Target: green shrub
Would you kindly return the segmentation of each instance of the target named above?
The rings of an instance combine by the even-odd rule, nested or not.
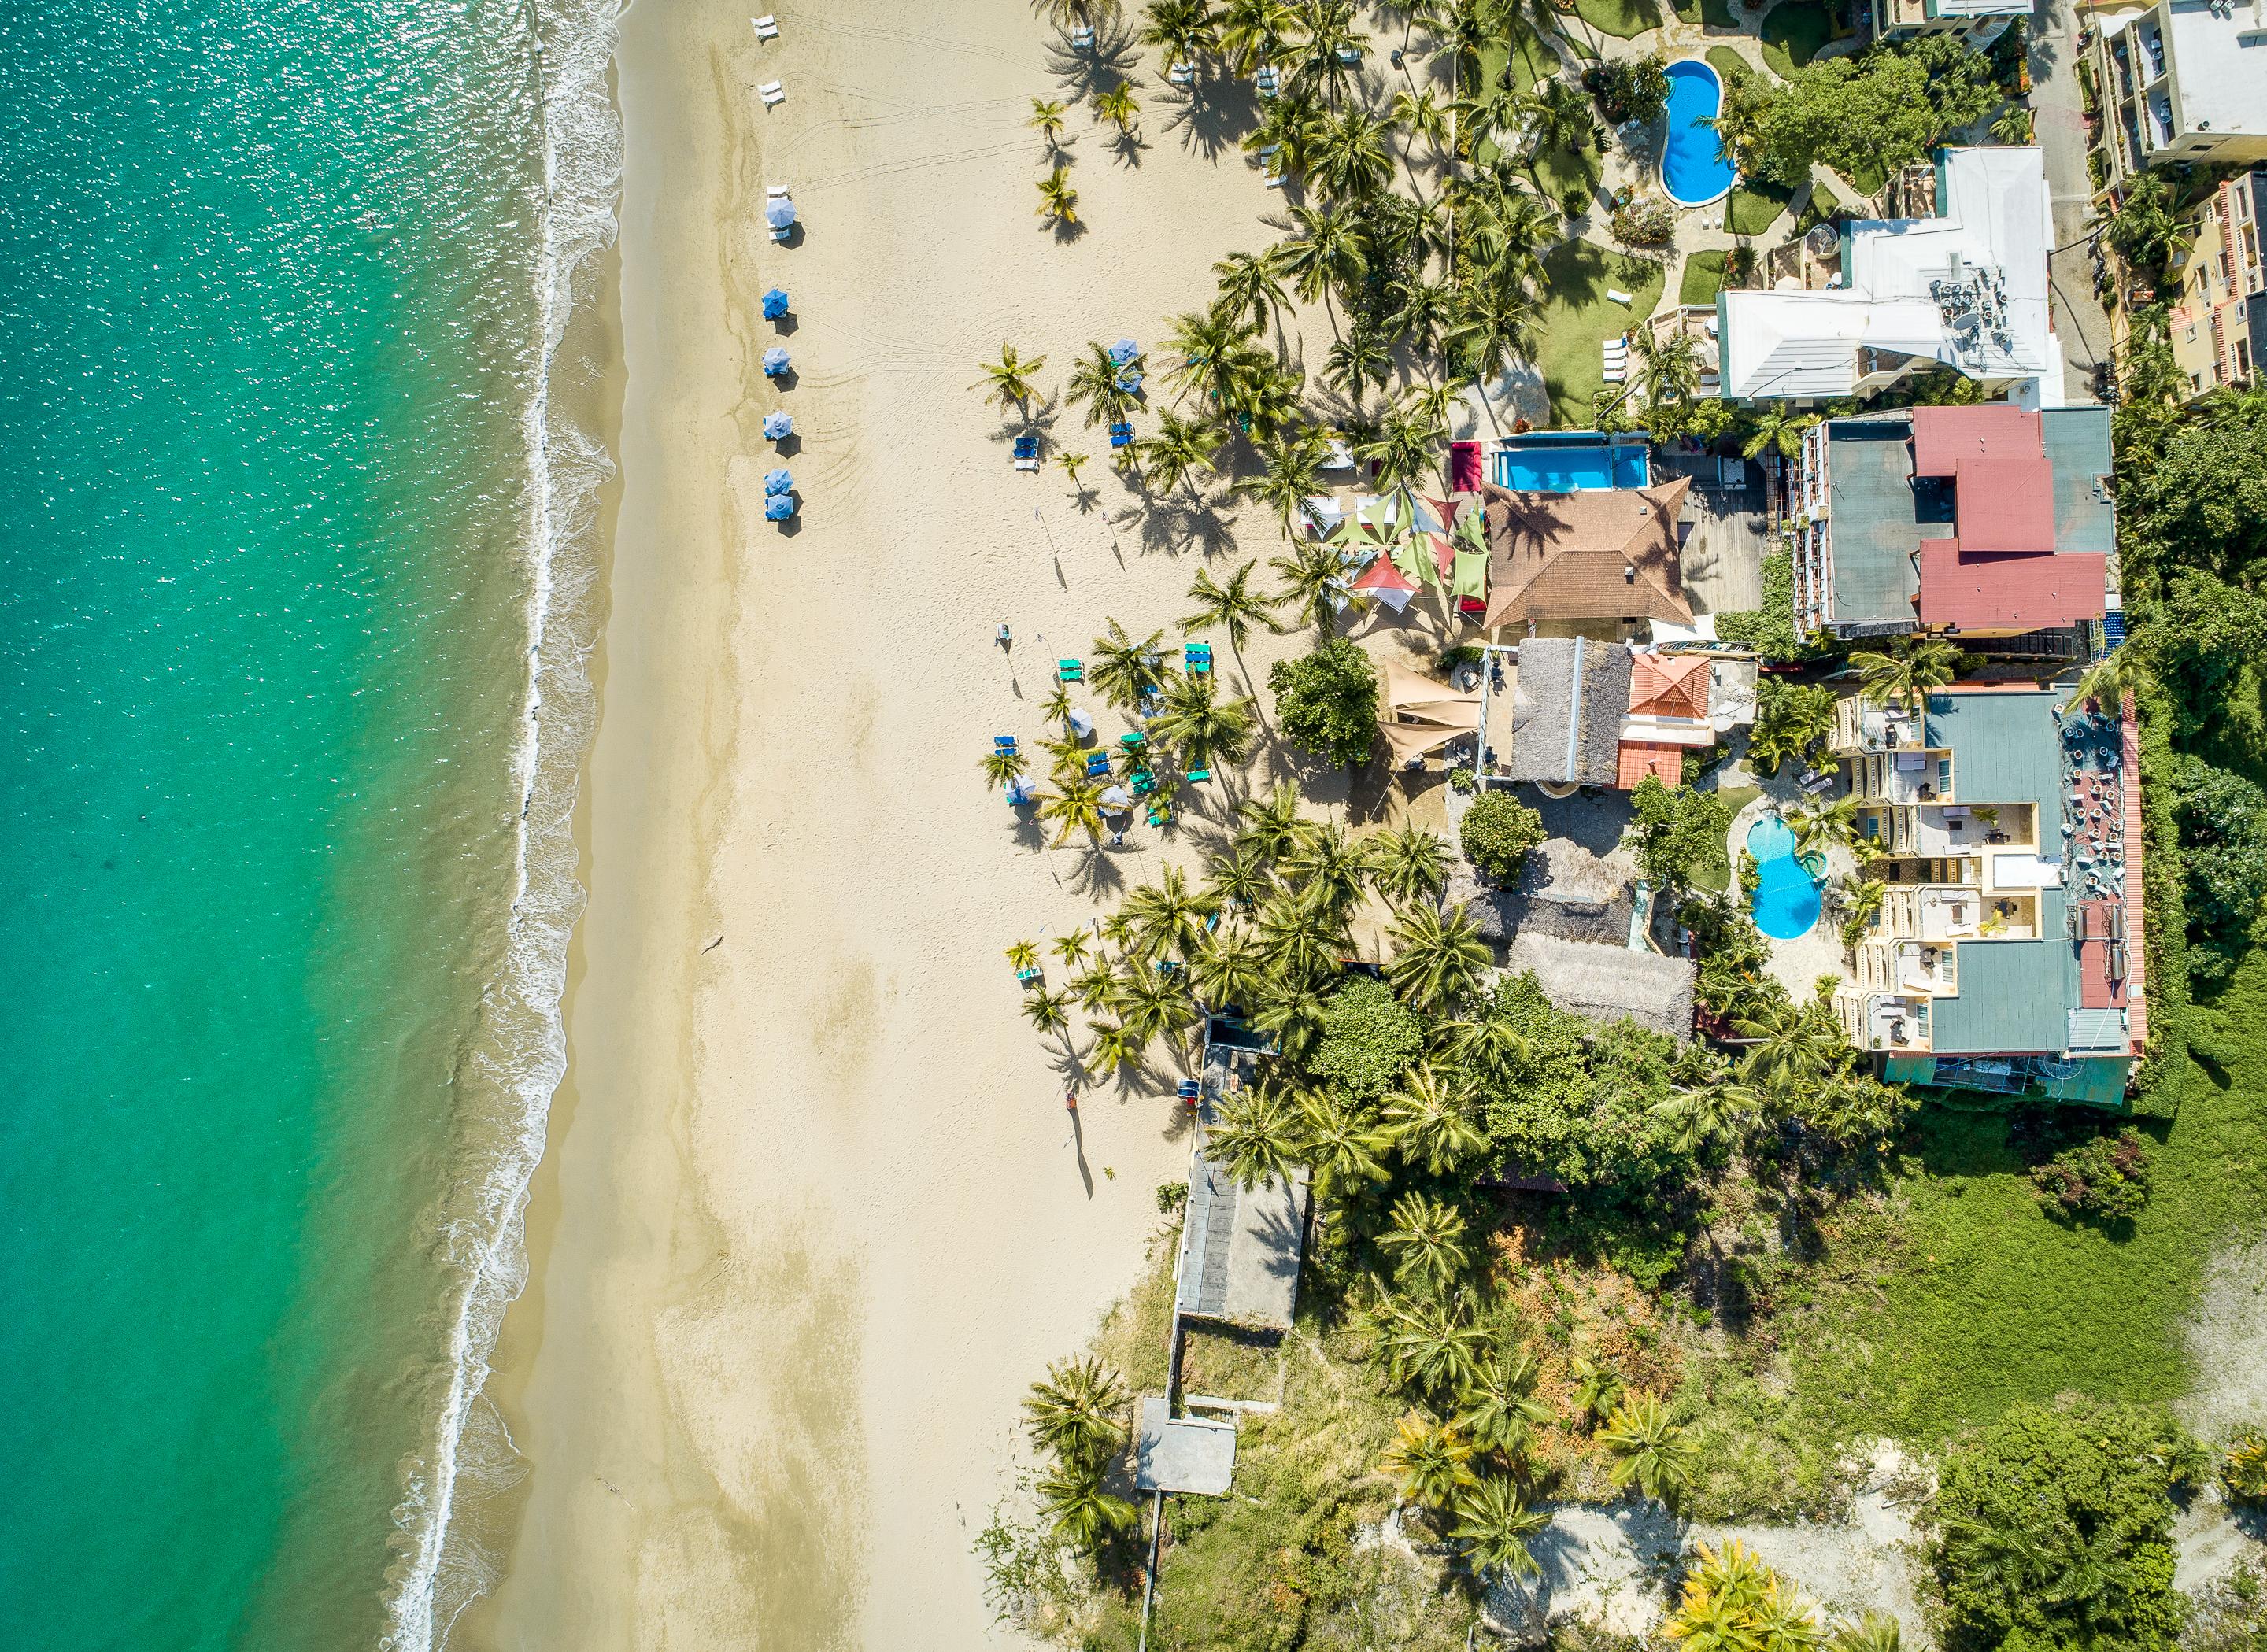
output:
[[[1319,759],[1342,766],[1358,765],[1368,756],[1376,734],[1378,694],[1377,675],[1367,654],[1349,639],[1335,637],[1324,641],[1302,658],[1277,662],[1269,677],[1284,738],[1295,746]]]
[[[2151,1187],[2147,1145],[2138,1131],[2128,1126],[2114,1136],[2101,1135],[2062,1152],[2030,1172],[2043,1200],[2073,1220],[2120,1221],[2136,1217],[2146,1205]]]
[[[1463,852],[1484,874],[1505,881],[1517,875],[1529,851],[1546,836],[1540,814],[1500,789],[1490,789],[1475,800],[1464,812],[1458,830]]]
[[[2219,1481],[2230,1501],[2252,1508],[2267,1505],[2267,1431],[2248,1428],[2230,1441],[2219,1471]]]
[[[1592,65],[1583,75],[1583,84],[1609,124],[1618,126],[1632,121],[1648,122],[1659,117],[1666,105],[1669,91],[1663,56],[1656,53],[1637,59],[1604,59]]]
[[[1762,566],[1763,605],[1759,610],[1728,612],[1718,615],[1717,634],[1720,639],[1753,648],[1764,661],[1786,663],[1803,657],[1807,651],[1797,637],[1794,619],[1794,580],[1792,550],[1781,550],[1766,556]]]
[[[1622,843],[1634,851],[1641,874],[1659,888],[1679,891],[1693,885],[1696,875],[1713,872],[1718,879],[1728,875],[1727,839],[1732,811],[1716,794],[1697,791],[1682,784],[1671,789],[1650,775],[1640,781],[1632,796],[1633,819]]]
[[[2267,896],[2267,793],[2245,777],[2188,755],[2175,769],[2175,807],[2179,824],[2191,978],[2208,980],[2224,979],[2252,943]]]
[[[1426,1045],[1425,1025],[1383,982],[1363,976],[1352,976],[1330,998],[1321,1016],[1321,1034],[1308,1064],[1310,1072],[1356,1105],[1367,1106],[1382,1098]]]

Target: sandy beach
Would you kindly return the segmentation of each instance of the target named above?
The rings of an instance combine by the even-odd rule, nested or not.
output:
[[[1055,657],[1083,652],[1108,614],[1138,634],[1178,621],[1214,519],[1141,509],[1073,411],[1053,415],[1053,437],[1097,455],[1083,512],[1059,472],[1018,475],[998,413],[968,387],[1005,340],[1046,356],[1050,394],[1088,339],[1158,341],[1170,315],[1209,300],[1214,260],[1273,238],[1258,219],[1280,203],[1231,143],[1208,158],[1144,65],[1146,148],[1120,158],[1080,105],[1070,114],[1084,234],[1053,234],[1032,213],[1042,146],[1023,124],[1033,95],[1071,99],[1077,68],[1019,0],[952,0],[912,11],[873,0],[779,14],[780,39],[759,46],[744,8],[713,0],[640,0],[626,18],[618,73],[627,148],[620,290],[627,388],[601,718],[586,794],[589,903],[570,1003],[570,1068],[531,1216],[531,1289],[507,1324],[492,1387],[529,1466],[524,1516],[499,1590],[458,1626],[461,1643],[520,1648],[1000,1645],[971,1545],[1013,1474],[1020,1393],[1128,1288],[1157,1219],[1154,1190],[1186,1166],[1169,1081],[1097,1087],[1071,1127],[1058,1046],[1030,1032],[1001,948],[1075,928],[1161,863],[1157,833],[1138,829],[1120,853],[1045,852],[977,772],[994,731],[1036,740]],[[761,519],[763,472],[789,465],[803,502],[796,532]],[[782,249],[759,226],[766,185],[789,185],[806,227]],[[1258,518],[1208,559],[1221,571],[1280,542]],[[800,439],[777,458],[758,427],[774,406],[793,412]],[[774,283],[792,294],[793,325],[777,336],[756,301]],[[794,352],[792,385],[767,385],[758,358],[775,341]],[[1266,638],[1248,650],[1253,675],[1301,640]],[[766,112],[752,87],[774,78],[788,100]]]

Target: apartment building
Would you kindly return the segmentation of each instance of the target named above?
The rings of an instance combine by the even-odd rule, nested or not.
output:
[[[2267,217],[2267,169],[2257,169],[2222,181],[2193,209],[2193,232],[2186,248],[2175,256],[2171,270],[2180,287],[2168,315],[2171,348],[2191,398],[2228,385],[2252,381],[2267,353],[2267,261],[2263,261],[2262,224]]]
[[[2177,163],[2245,165],[2267,161],[2267,0],[2161,0],[2155,5],[2102,18],[2095,26],[2090,49],[2102,118],[2096,133],[2113,188],[2148,165]]]
[[[1874,0],[1872,10],[1876,36],[1884,39],[1903,39],[1930,32],[1963,31],[1965,42],[1974,50],[1987,48],[2014,19],[2029,18],[2033,9],[2030,0]]]
[[[1956,407],[1918,407],[1822,422],[1805,434],[1787,505],[1794,553],[1795,625],[1803,635],[1852,638],[1929,631],[1987,650],[2078,655],[2083,625],[2101,621],[2118,606],[2110,569],[2117,523],[2106,481],[2112,468],[2109,409],[2094,405],[2027,411],[2004,403]]]
[[[2065,711],[2058,690],[1964,684],[1928,695],[1919,714],[1851,697],[1840,704],[1831,746],[1860,804],[1860,830],[1880,851],[1869,870],[1887,885],[1879,914],[1855,948],[1856,973],[1834,1001],[1845,1033],[1896,1081],[2118,1106],[2146,1037],[2138,738],[2129,705],[2113,716],[2086,709]]]

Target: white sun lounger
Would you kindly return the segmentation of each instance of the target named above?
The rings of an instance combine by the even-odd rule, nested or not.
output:
[[[1610,300],[1626,305],[1634,304],[1632,295],[1617,289],[1608,288],[1606,295]]]
[[[763,102],[767,106],[773,106],[785,100],[785,96],[782,83],[777,80],[759,85],[757,89]]]
[[[1037,473],[1040,467],[1040,460],[1036,458],[1023,459],[1017,459],[1013,462],[1016,471]]]
[[[1175,86],[1187,88],[1193,84],[1195,77],[1194,70],[1191,66],[1185,64],[1177,67],[1168,74],[1169,82]]]
[[[1625,382],[1627,376],[1626,369],[1623,367],[1608,368],[1602,376],[1607,383],[1619,383]]]
[[[767,186],[767,200],[776,200],[788,198],[789,195],[789,187],[786,186]]]
[[[752,18],[752,26],[759,40],[769,40],[777,37],[778,31],[775,18],[773,15],[767,14],[762,17]]]
[[[1319,467],[1324,470],[1352,469],[1356,461],[1344,439],[1333,438],[1329,441],[1327,454]]]
[[[1092,27],[1082,26],[1071,31],[1069,38],[1074,48],[1080,49],[1089,49],[1095,45],[1096,33]]]
[[[1285,186],[1286,177],[1281,173],[1268,173],[1264,180],[1264,187],[1270,189],[1280,188]]]

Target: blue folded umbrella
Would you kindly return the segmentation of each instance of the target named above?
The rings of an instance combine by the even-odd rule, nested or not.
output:
[[[776,197],[768,201],[766,210],[767,223],[774,229],[786,229],[796,221],[796,210],[791,201],[784,197]]]
[[[781,493],[770,496],[766,501],[765,514],[767,520],[782,521],[791,518],[797,513],[797,504],[792,494]]]
[[[774,468],[767,473],[765,479],[765,491],[767,496],[775,496],[789,492],[793,485],[790,473],[786,468]]]
[[[1139,353],[1136,342],[1130,338],[1122,338],[1111,347],[1109,353],[1111,362],[1122,365],[1131,361]]]
[[[782,346],[774,345],[766,351],[762,359],[763,370],[768,375],[776,376],[785,371],[789,364],[789,352]]]
[[[766,438],[776,441],[793,434],[792,416],[784,410],[774,410],[765,416],[762,426],[762,433]]]
[[[1130,394],[1140,392],[1144,376],[1139,371],[1128,368],[1116,374],[1114,382],[1118,390]]]
[[[761,299],[761,313],[765,319],[776,319],[785,315],[789,310],[789,297],[785,290],[774,287],[765,293]]]

